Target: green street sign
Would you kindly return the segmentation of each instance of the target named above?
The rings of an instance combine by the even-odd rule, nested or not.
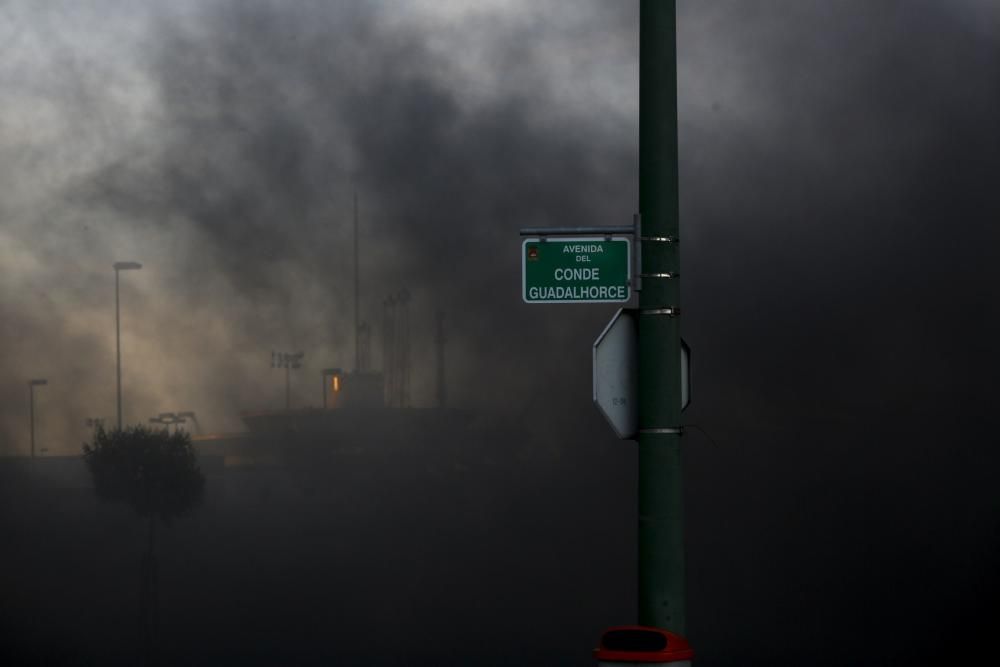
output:
[[[630,238],[608,236],[572,238],[527,238],[522,244],[522,298],[527,303],[572,303],[627,302],[631,295],[630,270]]]

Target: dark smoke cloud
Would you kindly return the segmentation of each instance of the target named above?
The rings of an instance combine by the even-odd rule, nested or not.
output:
[[[1000,128],[994,118],[1000,102],[997,11],[983,4],[887,3],[786,3],[728,3],[686,12],[691,30],[681,32],[681,134],[686,333],[695,351],[695,400],[686,417],[712,432],[717,447],[696,436],[688,439],[692,615],[703,618],[708,661],[729,664],[731,646],[754,646],[763,632],[777,644],[764,652],[790,664],[817,663],[816,641],[836,626],[857,629],[864,656],[849,659],[872,665],[946,654],[947,641],[932,639],[941,628],[967,629],[970,646],[983,642],[996,618],[997,580],[990,573],[998,551],[998,510],[987,474],[1000,463],[989,442],[998,309],[993,271],[998,203],[992,181],[1000,169]],[[749,608],[760,612],[755,621],[741,621]],[[923,646],[905,649],[902,637]],[[884,643],[882,631],[901,639]]]
[[[101,182],[97,198],[118,208],[173,213],[178,224],[194,226],[212,256],[211,271],[225,274],[234,288],[258,303],[294,301],[305,285],[323,285],[311,295],[327,302],[283,310],[273,329],[325,331],[349,342],[351,194],[356,187],[361,205],[365,318],[377,325],[382,297],[406,285],[418,298],[418,326],[429,325],[434,308],[449,310],[456,325],[470,327],[457,341],[456,368],[469,371],[461,386],[497,383],[496,371],[509,363],[500,357],[484,365],[481,359],[500,341],[526,337],[534,327],[550,338],[568,326],[549,314],[535,313],[531,324],[517,297],[517,255],[509,251],[519,226],[564,221],[592,224],[626,216],[635,193],[628,168],[634,160],[634,138],[592,120],[569,132],[559,132],[529,88],[541,82],[505,81],[514,94],[469,110],[443,55],[430,52],[425,35],[406,25],[394,25],[370,5],[289,8],[268,3],[235,3],[210,9],[196,27],[164,22],[156,32],[163,37],[150,60],[160,91],[170,143],[150,168],[149,182],[137,184],[110,172]],[[527,51],[536,35],[532,31],[503,41],[503,53]],[[523,382],[514,377],[499,379],[505,395],[515,396]],[[531,354],[523,345],[513,345],[507,354]]]
[[[272,400],[281,384],[265,373],[268,348],[308,348],[306,378],[325,365],[350,365],[351,196],[359,192],[362,223],[363,317],[378,327],[383,297],[405,286],[415,295],[416,396],[431,396],[430,333],[434,309],[447,310],[452,328],[453,395],[491,404],[533,404],[524,389],[546,384],[544,368],[572,364],[574,378],[586,377],[588,333],[572,358],[551,346],[586,321],[587,330],[597,330],[603,314],[526,311],[518,299],[517,228],[531,224],[596,224],[627,219],[634,204],[635,125],[589,115],[584,108],[559,109],[545,87],[547,58],[539,28],[514,23],[486,50],[506,64],[496,86],[504,93],[464,94],[463,75],[412,21],[396,19],[391,8],[366,3],[294,6],[263,2],[220,4],[157,16],[140,63],[155,84],[154,136],[131,140],[119,155],[64,187],[62,219],[106,220],[100,239],[128,239],[129,256],[148,259],[143,273],[126,275],[127,290],[143,284],[144,304],[125,307],[142,322],[126,326],[126,359],[141,358],[143,377],[162,376],[157,386],[125,374],[128,394],[149,413],[181,402],[228,414]],[[567,42],[604,33],[603,22],[573,18],[560,38]],[[621,24],[621,9],[596,5],[583,14]],[[633,37],[627,33],[612,37],[611,52],[628,52]],[[530,371],[509,373],[511,356]],[[550,20],[555,4],[535,13]]]
[[[987,331],[996,326],[997,310],[984,296],[996,231],[989,221],[997,201],[988,183],[997,166],[998,130],[990,115],[997,105],[997,44],[980,36],[975,21],[996,20],[996,12],[923,3],[877,3],[862,12],[846,4],[784,3],[774,7],[724,5],[693,19],[712,32],[725,16],[727,49],[693,38],[681,42],[707,66],[680,83],[707,92],[700,107],[687,103],[681,132],[688,234],[695,246],[685,257],[692,315],[701,336],[715,342],[724,359],[710,353],[704,363],[728,367],[730,383],[745,368],[747,382],[761,383],[782,399],[758,407],[774,418],[868,409],[898,411],[931,401],[977,401],[988,385],[978,369],[988,363]],[[726,344],[725,322],[740,323],[738,344]],[[711,91],[704,78],[738,85]]]
[[[49,10],[15,26],[18,41],[44,31],[60,34],[34,87],[4,70],[5,120],[0,177],[13,196],[0,198],[3,344],[2,444],[11,452],[23,439],[27,376],[49,375],[45,409],[65,411],[68,424],[113,405],[109,264],[116,259],[144,260],[146,269],[125,279],[127,385],[131,414],[197,407],[223,427],[237,427],[236,410],[280,403],[281,379],[266,366],[269,349],[304,349],[308,362],[296,401],[310,403],[319,367],[351,364],[351,193],[360,193],[364,318],[378,327],[383,297],[405,286],[416,295],[416,393],[429,401],[431,314],[444,308],[451,324],[452,395],[472,405],[504,408],[560,455],[568,472],[615,445],[589,405],[589,348],[611,309],[525,306],[519,301],[519,226],[625,223],[637,205],[637,3],[531,3],[519,16],[488,8],[453,19],[417,17],[390,3],[284,3],[257,1],[215,3],[146,12],[113,28],[126,38],[133,69],[113,68],[106,52],[74,42],[65,15]],[[990,474],[1000,462],[989,447],[998,320],[995,268],[1000,150],[1000,15],[990,2],[786,2],[679,3],[684,335],[694,348],[695,394],[685,419],[703,425],[719,444],[714,449],[692,432],[688,448],[692,629],[718,642],[704,654],[724,664],[733,647],[761,643],[755,632],[783,630],[786,664],[816,664],[814,648],[859,607],[863,638],[877,648],[879,622],[902,638],[934,624],[957,629],[996,600],[997,508]],[[74,151],[38,152],[26,141],[49,112]],[[909,610],[934,606],[965,611],[922,616]],[[22,99],[41,100],[30,123]]]

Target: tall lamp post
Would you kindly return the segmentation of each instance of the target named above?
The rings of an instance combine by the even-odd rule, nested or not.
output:
[[[31,459],[35,458],[35,430],[34,407],[34,387],[48,384],[46,379],[32,379],[28,381],[29,387],[29,408],[30,430],[30,441]]]
[[[115,262],[113,266],[115,273],[115,313],[116,335],[116,367],[117,389],[117,427],[120,431],[122,427],[122,400],[121,377],[121,361],[120,328],[119,285],[119,272],[123,270],[137,270],[142,268],[142,264],[135,262]]]

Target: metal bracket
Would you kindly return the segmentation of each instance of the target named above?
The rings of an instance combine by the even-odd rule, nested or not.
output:
[[[670,279],[679,277],[679,273],[675,272],[667,272],[665,273],[639,273],[640,277],[647,278],[655,278]]]
[[[684,427],[663,427],[661,428],[639,428],[639,434],[670,434],[683,435]]]
[[[670,317],[678,317],[680,314],[680,307],[667,307],[663,308],[639,309],[640,315],[664,315]]]
[[[522,228],[519,232],[520,236],[536,237],[557,236],[612,236],[626,234],[633,234],[635,230],[633,226],[601,226],[597,227],[546,227]]]

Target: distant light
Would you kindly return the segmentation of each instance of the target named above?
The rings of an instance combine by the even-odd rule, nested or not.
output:
[[[334,392],[340,392],[340,379],[339,375],[334,375],[332,381],[332,387]]]

